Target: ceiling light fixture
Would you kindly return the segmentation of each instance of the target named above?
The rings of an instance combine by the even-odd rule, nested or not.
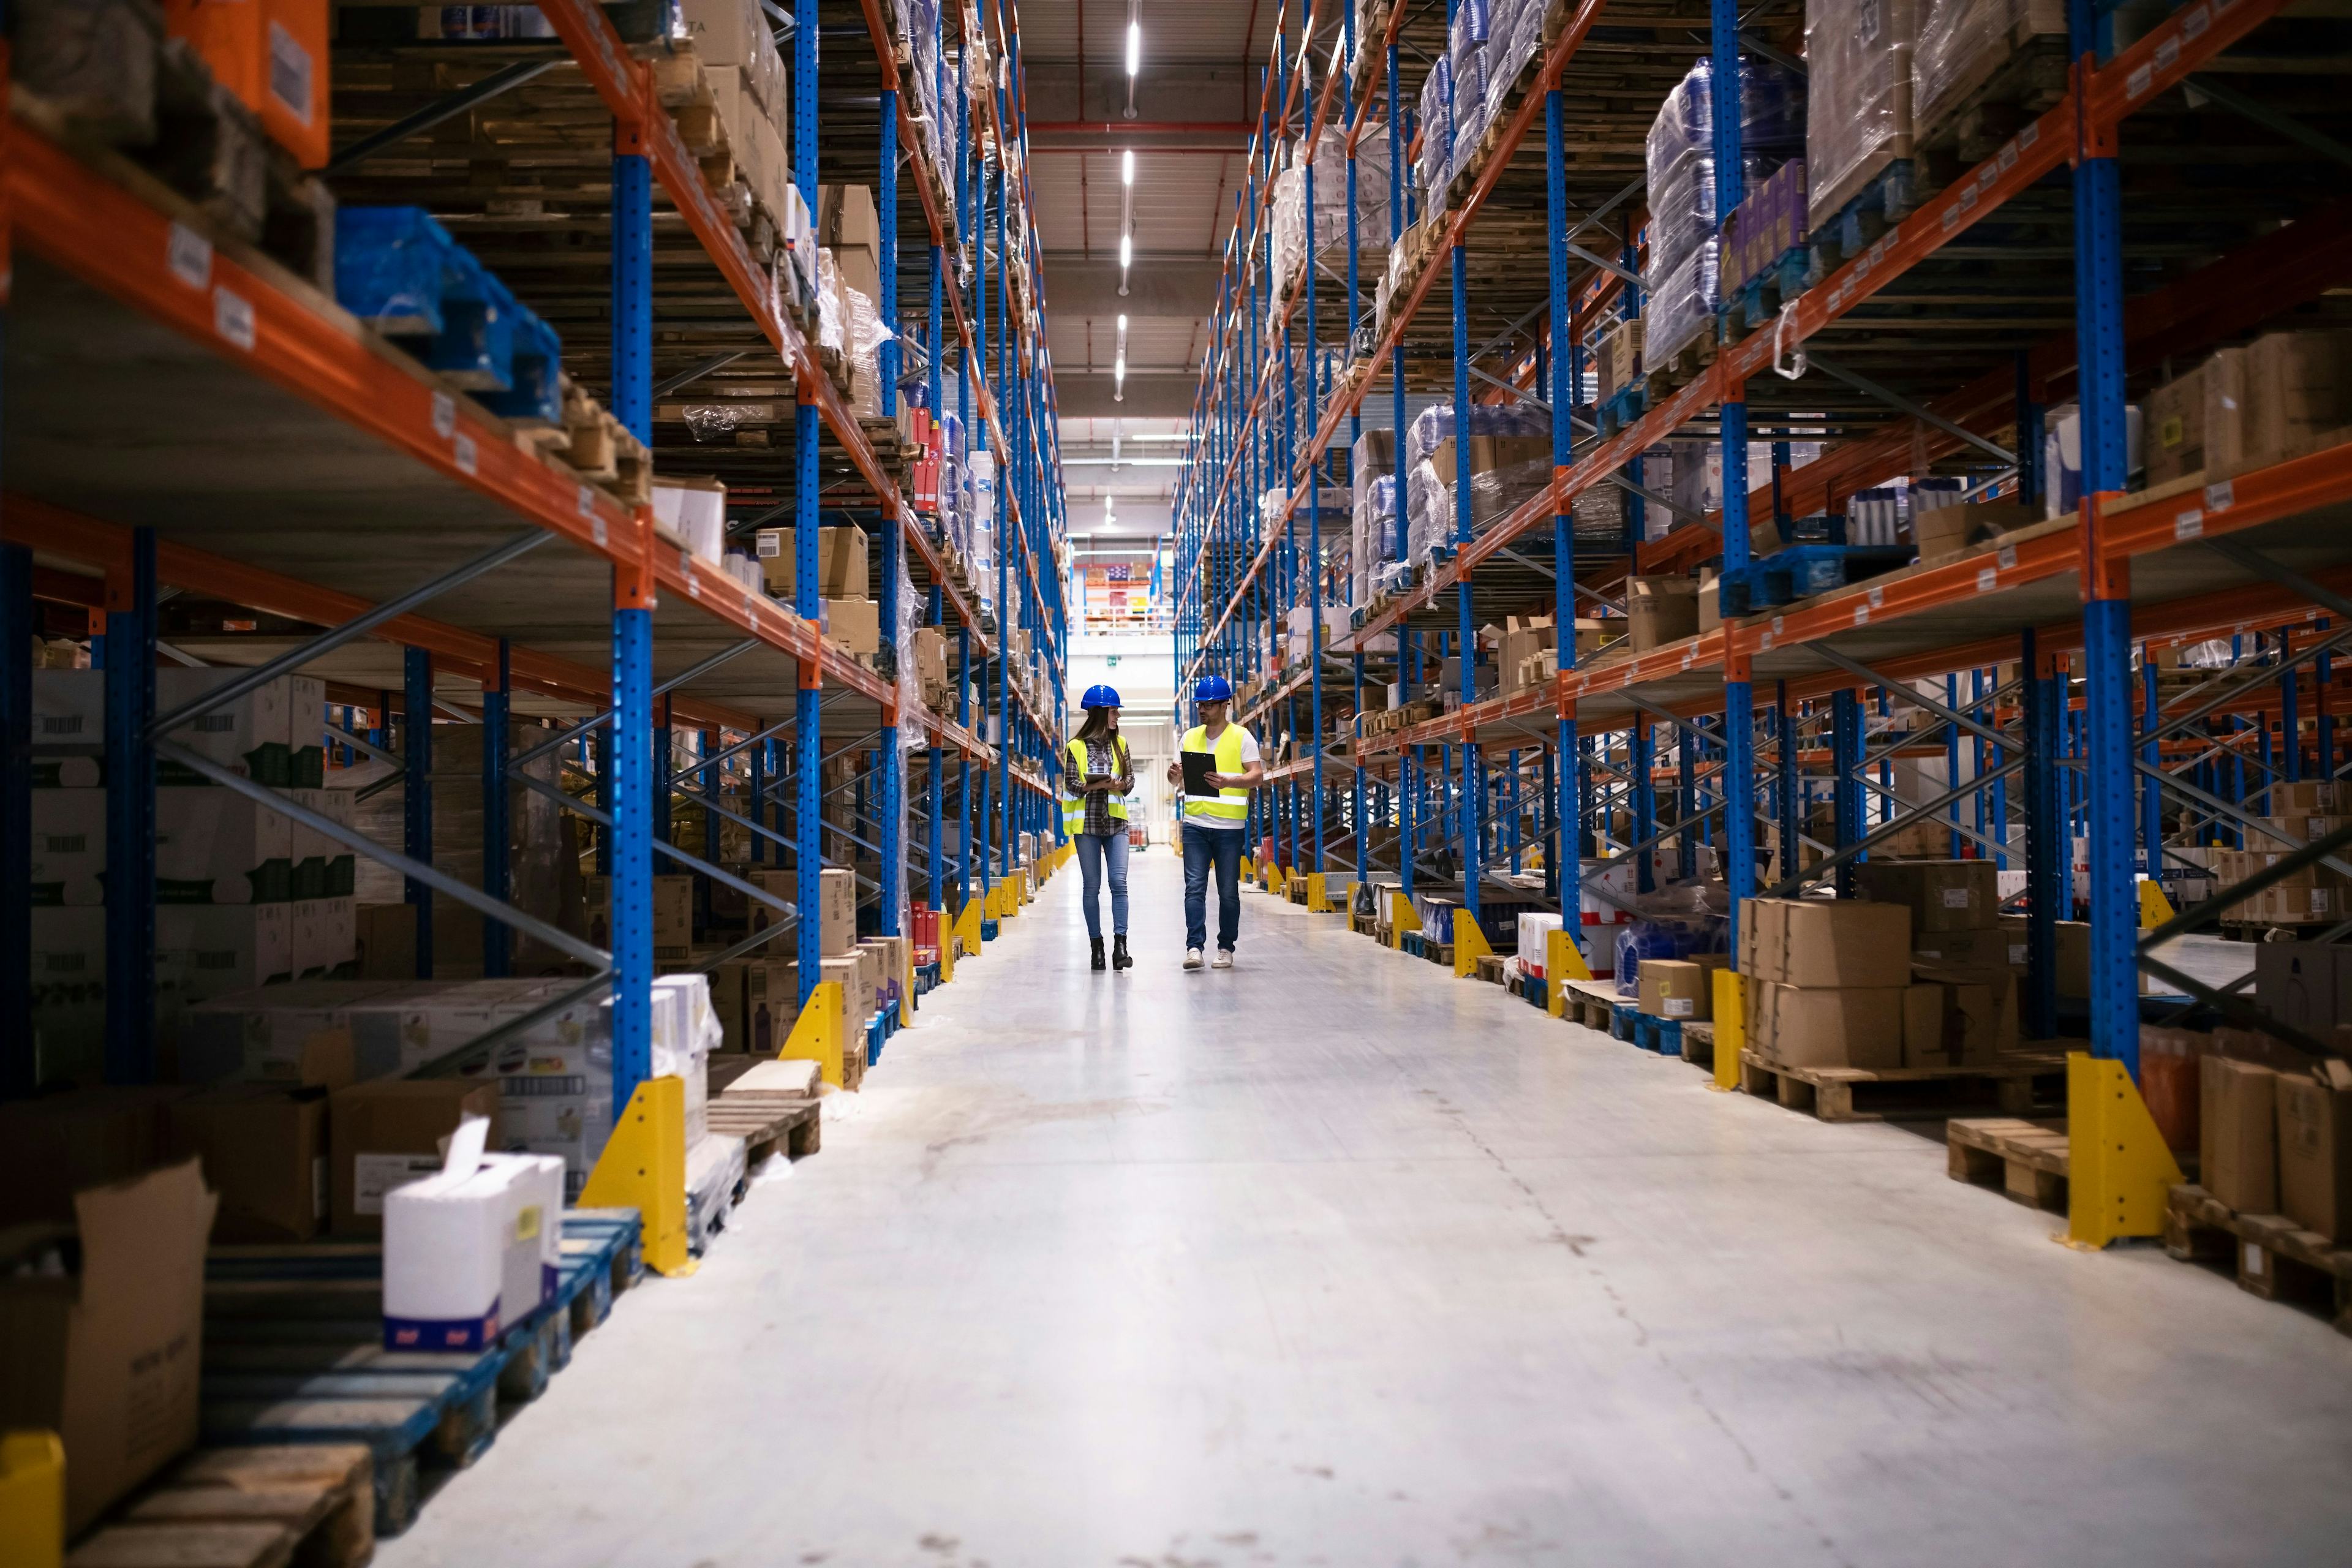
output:
[[[1140,27],[1140,0],[1129,0],[1129,18],[1126,37],[1126,72],[1128,79],[1128,100],[1124,117],[1130,121],[1137,118],[1135,97],[1136,80],[1139,71],[1141,37]]]

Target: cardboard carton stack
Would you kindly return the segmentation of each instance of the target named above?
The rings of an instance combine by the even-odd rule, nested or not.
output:
[[[1748,900],[1741,903],[1739,971],[1748,977],[1746,994],[1748,1047],[1768,1062],[1788,1067],[1838,1066],[1885,1068],[1904,1066],[1905,1000],[1911,980],[1910,921],[1905,908],[1858,900]]]
[[[2352,1064],[2337,1058],[2279,1068],[2210,1052],[2202,1058],[2199,1140],[2200,1184],[2219,1202],[2242,1214],[2281,1214],[2295,1225],[2333,1243],[2352,1242]],[[2339,1050],[2352,1041],[2338,1036]]]
[[[343,972],[355,961],[354,857],[337,843],[193,769],[166,762],[159,768],[154,842],[157,881],[155,1002],[165,1036],[188,1003],[274,981]],[[101,784],[105,711],[103,670],[44,668],[33,673],[35,760],[32,807],[33,972],[37,1069],[44,1080],[95,1082],[104,1028],[106,792]],[[314,677],[277,679],[174,730],[166,739],[231,773],[263,784],[331,819],[350,821],[350,792],[323,789],[325,686]],[[232,668],[168,668],[156,671],[156,711],[166,714],[243,673]]]
[[[2352,438],[2352,330],[2273,331],[2243,347],[2221,349],[2195,368],[2155,389],[2145,407],[2147,479],[2151,487],[2189,480],[2208,483],[2272,465]]]
[[[1627,584],[1627,608],[1630,618],[1630,647],[1637,653],[1648,651],[1670,642],[1695,635],[1699,628],[1698,584],[1695,578],[1674,576],[1631,577]]]
[[[1871,861],[1857,868],[1857,891],[1882,906],[1901,905],[1908,910],[1912,933],[1912,983],[1905,1002],[1904,1066],[1923,1068],[1987,1066],[2016,1043],[2016,997],[2009,959],[2009,934],[2000,925],[1997,872],[1991,862],[1983,860]]]
[[[820,611],[827,637],[870,660],[879,648],[878,604],[869,598],[869,551],[866,534],[853,525],[818,530]],[[796,600],[796,537],[791,529],[761,530],[754,542],[766,592],[788,605]]]
[[[2271,814],[2261,819],[2273,837],[2249,832],[2247,850],[2210,850],[2213,880],[2226,887],[2258,874],[2302,846],[2326,837],[2343,827],[2347,806],[2352,806],[2352,791],[2335,780],[2273,784],[2268,793]],[[2223,910],[2224,921],[2273,925],[2333,922],[2352,909],[2352,879],[2323,864],[2314,863],[2260,892],[2239,899]]]

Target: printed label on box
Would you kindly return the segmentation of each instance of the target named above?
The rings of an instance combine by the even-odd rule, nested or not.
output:
[[[1966,910],[1970,906],[1971,889],[1966,887],[1945,888],[1941,891],[1942,907],[1952,910]]]
[[[1668,1017],[1687,1017],[1692,1016],[1694,1011],[1694,1000],[1690,998],[1667,998],[1664,1000],[1664,1016]]]
[[[381,1215],[383,1212],[385,1195],[396,1188],[440,1173],[444,1162],[438,1153],[361,1153],[354,1155],[354,1213],[364,1215]]]

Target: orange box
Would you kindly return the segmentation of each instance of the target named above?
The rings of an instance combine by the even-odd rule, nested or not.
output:
[[[186,39],[202,56],[216,79],[257,115],[268,132],[306,169],[323,167],[330,158],[330,0],[164,0],[170,35]]]

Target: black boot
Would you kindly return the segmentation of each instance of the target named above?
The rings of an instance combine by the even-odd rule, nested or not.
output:
[[[1099,937],[1091,938],[1091,969],[1098,972],[1106,969],[1106,963],[1103,940]]]
[[[1128,948],[1127,937],[1123,932],[1114,936],[1111,964],[1115,970],[1123,970],[1132,966],[1132,960]]]

